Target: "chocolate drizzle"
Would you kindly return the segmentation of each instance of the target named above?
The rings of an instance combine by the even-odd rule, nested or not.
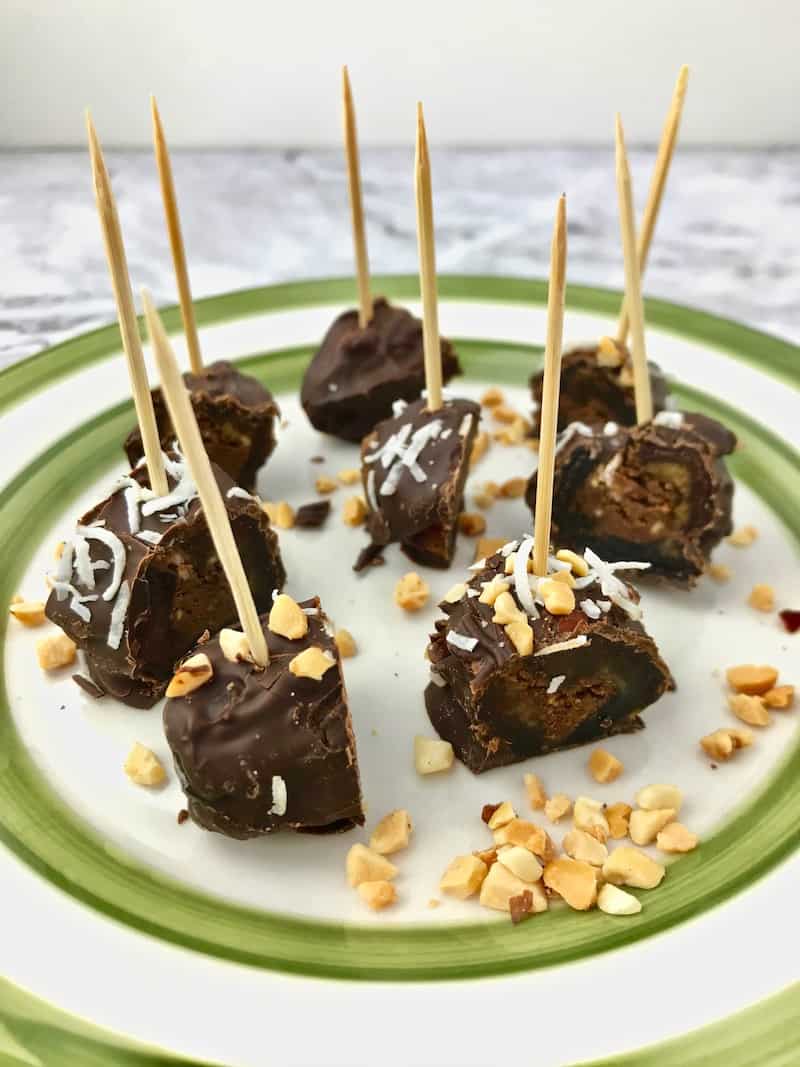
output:
[[[374,301],[372,321],[365,329],[359,327],[357,310],[346,311],[333,322],[307,369],[301,389],[301,402],[313,426],[320,431],[357,443],[381,421],[391,416],[393,403],[398,399],[410,401],[419,396],[425,386],[422,323],[404,309],[390,305],[386,299],[379,297]],[[443,382],[460,372],[458,359],[449,341],[441,339]]]
[[[480,406],[473,402],[461,399],[447,400],[438,411],[429,412],[423,399],[418,399],[378,425],[361,445],[362,479],[368,510],[366,523],[372,546],[358,558],[356,569],[361,569],[374,559],[382,546],[399,541],[407,555],[417,562],[436,567],[449,567],[454,549],[458,515],[461,511],[470,455],[480,417]]]
[[[278,406],[271,394],[257,379],[241,373],[234,365],[226,361],[218,361],[206,367],[199,376],[188,371],[183,377],[191,396],[193,407],[209,458],[232,478],[235,483],[247,489],[254,488],[257,472],[275,448],[275,420],[281,415]],[[152,395],[162,448],[167,449],[174,445],[175,435],[160,389],[154,389]],[[124,447],[130,463],[134,467],[143,455],[141,436],[137,427],[127,437]]]
[[[209,657],[214,671],[211,681],[183,698],[168,700],[164,710],[164,726],[193,821],[206,828],[241,840],[283,829],[317,833],[342,831],[364,823],[355,743],[339,656],[316,597],[300,605],[320,612],[309,616],[308,635],[293,641],[271,632],[265,615],[261,620],[271,659],[266,670],[224,658],[217,636],[198,648]],[[336,660],[319,681],[289,672],[291,659],[313,644]]]

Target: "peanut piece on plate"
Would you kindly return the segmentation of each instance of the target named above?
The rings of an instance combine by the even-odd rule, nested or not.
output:
[[[181,663],[165,691],[168,698],[182,697],[196,690],[207,683],[213,677],[213,668],[208,656],[204,653],[197,653]]]
[[[556,557],[559,561],[569,563],[573,574],[578,577],[584,577],[588,575],[589,568],[584,558],[573,551],[568,549],[559,549],[556,553]]]
[[[718,563],[710,563],[706,569],[706,573],[715,581],[722,583],[729,581],[733,575],[730,567],[726,565]]]
[[[440,881],[440,891],[460,899],[466,899],[478,892],[488,872],[488,865],[475,854],[456,856],[448,866]]]
[[[359,495],[349,497],[344,501],[342,516],[345,524],[354,527],[361,525],[365,520],[367,513],[367,506],[363,497]]]
[[[357,890],[362,900],[373,910],[381,910],[395,903],[397,898],[396,888],[388,881],[379,880],[362,882],[358,885]]]
[[[264,501],[261,506],[263,511],[267,514],[272,524],[282,529],[288,529],[293,527],[295,522],[295,515],[294,511],[286,501],[274,502]]]
[[[761,727],[771,725],[771,716],[762,697],[748,695],[744,693],[737,693],[728,697],[729,707],[736,717],[749,725]]]
[[[424,775],[442,772],[450,769],[454,760],[454,751],[452,746],[449,742],[438,739],[434,739],[417,735],[414,740],[414,760],[417,773]]]
[[[510,844],[523,846],[547,863],[555,855],[555,849],[552,841],[547,833],[540,827],[529,821],[516,818],[494,831],[494,839],[496,846]]]
[[[640,789],[637,793],[635,799],[639,808],[647,810],[654,810],[671,808],[678,812],[682,806],[683,798],[682,792],[678,787],[668,784],[653,784]]]
[[[137,742],[132,748],[124,764],[124,771],[131,781],[138,785],[149,787],[160,785],[167,777],[163,766],[156,755],[149,749]]]
[[[337,661],[326,651],[317,646],[310,646],[295,656],[289,663],[289,671],[297,677],[304,677],[317,681],[321,681],[324,675]]]
[[[268,626],[271,631],[290,640],[300,639],[308,634],[308,617],[295,600],[286,594],[279,594],[273,602],[269,615]]]
[[[501,390],[496,387],[490,387],[485,391],[480,400],[481,405],[490,408],[500,406],[504,401],[504,396]]]
[[[232,662],[247,662],[252,660],[252,651],[246,635],[240,631],[228,628],[220,630],[219,637],[220,647],[226,659]]]
[[[625,916],[637,914],[642,910],[641,902],[631,894],[610,883],[606,883],[601,888],[597,899],[598,908],[605,913],[614,916]]]
[[[28,601],[21,598],[14,598],[10,606],[10,612],[15,619],[27,627],[35,627],[45,623],[45,606],[43,602],[33,601]]]
[[[394,597],[396,603],[407,612],[414,612],[421,610],[426,604],[430,594],[429,585],[415,572],[409,572],[402,577],[395,586]]]
[[[638,845],[647,845],[652,843],[662,829],[675,819],[676,813],[675,809],[670,808],[661,810],[647,810],[639,809],[632,812],[629,823],[629,833],[633,842]]]
[[[547,911],[547,898],[539,882],[528,883],[519,878],[500,862],[496,862],[489,870],[481,886],[480,904],[485,907],[507,912],[511,911],[511,899],[527,891],[531,891],[533,902],[532,912]]]
[[[515,845],[502,846],[498,851],[497,860],[524,882],[531,883],[538,881],[542,875],[542,868],[534,854],[524,847]]]
[[[569,858],[561,857],[549,863],[544,869],[543,878],[545,885],[564,899],[570,907],[576,910],[589,910],[597,901],[597,874],[593,867],[587,863]]]
[[[768,708],[778,710],[786,710],[792,706],[794,699],[794,686],[790,685],[781,685],[769,690],[763,695],[763,699]]]
[[[408,846],[412,829],[412,821],[406,809],[398,809],[388,814],[377,824],[370,838],[370,848],[375,852],[381,855],[389,855],[406,848]]]
[[[494,405],[493,416],[497,421],[506,424],[511,424],[519,417],[518,413],[512,408],[502,403],[498,405]]]
[[[356,655],[357,651],[357,645],[351,633],[345,627],[337,630],[334,637],[334,641],[342,658],[350,658]]]
[[[676,822],[672,822],[659,832],[656,839],[656,847],[663,852],[672,853],[683,853],[693,850],[697,845],[699,840],[696,834],[692,833],[683,824]]]
[[[51,634],[38,640],[36,644],[36,652],[39,664],[42,669],[48,671],[67,666],[74,662],[76,654],[76,646],[67,635],[59,632]]]
[[[351,887],[356,887],[363,882],[392,880],[398,872],[397,868],[388,860],[376,852],[362,844],[358,843],[351,846],[346,856],[346,875],[348,883]]]
[[[630,814],[632,813],[632,807],[626,803],[619,802],[607,807],[605,811],[605,815],[609,828],[610,837],[617,840],[624,838],[628,835]]]
[[[573,817],[574,826],[589,833],[603,843],[607,840],[609,833],[609,826],[600,802],[581,795],[574,802]]]
[[[701,738],[700,745],[712,760],[726,760],[732,757],[739,749],[748,747],[752,745],[754,737],[751,731],[739,728],[721,728]]]
[[[726,676],[729,686],[738,693],[750,695],[762,695],[775,686],[778,678],[778,670],[772,666],[747,664],[732,667],[727,669]]]
[[[624,769],[623,763],[612,754],[602,748],[592,751],[588,761],[588,769],[592,777],[600,784],[607,784],[616,780],[622,773]]]
[[[584,862],[596,867],[601,867],[608,857],[608,848],[589,833],[581,830],[573,829],[567,833],[563,839],[562,844],[564,851],[570,858]]]
[[[325,475],[319,475],[315,482],[316,491],[321,494],[326,494],[334,492],[338,487],[338,483],[333,479]]]
[[[485,532],[486,528],[486,521],[484,517],[477,513],[471,513],[463,512],[458,517],[458,525],[460,532],[467,536],[479,536]]]
[[[500,497],[508,499],[516,499],[520,498],[524,495],[527,482],[525,478],[519,477],[515,477],[507,480],[500,485],[499,492]]]
[[[569,814],[572,808],[572,802],[569,796],[563,793],[555,793],[547,801],[544,808],[544,813],[548,820],[552,822],[557,823],[560,819]]]
[[[361,480],[361,471],[357,468],[340,470],[337,475],[338,480],[344,485],[350,486],[351,485],[358,484]]]
[[[517,817],[516,813],[510,802],[504,801],[494,808],[486,821],[487,825],[490,830],[495,830],[507,824]]]
[[[748,598],[748,602],[750,606],[759,611],[766,613],[774,612],[775,606],[775,594],[772,586],[764,583],[759,583],[754,586]]]
[[[523,779],[525,788],[530,806],[534,810],[543,810],[547,801],[547,796],[545,790],[541,781],[537,775],[532,773],[525,773]]]
[[[758,532],[757,528],[751,525],[745,525],[734,530],[726,539],[728,543],[736,547],[748,547],[758,538]]]
[[[612,852],[602,868],[602,874],[606,881],[616,885],[626,885],[633,888],[650,889],[657,887],[666,873],[665,868],[646,854],[631,846],[620,846]]]

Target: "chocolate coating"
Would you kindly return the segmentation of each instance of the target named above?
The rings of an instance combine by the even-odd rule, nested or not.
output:
[[[130,586],[130,600],[119,647],[109,647],[108,638],[114,602],[101,599],[112,579],[112,567],[95,572],[95,589],[89,590],[74,573],[70,581],[80,594],[95,593],[100,598],[87,604],[92,614],[87,622],[71,609],[69,598],[60,600],[54,590],[47,599],[46,614],[83,650],[91,679],[101,690],[134,707],[148,708],[162,696],[177,662],[208,627],[219,628],[236,618],[236,609],[197,497],[190,502],[184,517],[175,518],[175,508],[168,507],[140,519],[142,530],[160,535],[159,544],[152,544],[131,533],[124,491],[119,489],[82,517],[79,525],[88,526],[99,521],[123,543],[126,561],[122,580]],[[233,532],[259,610],[270,606],[273,589],[280,589],[286,579],[278,542],[267,518],[255,499],[227,495],[234,482],[217,467],[213,472],[224,497]],[[112,552],[105,543],[89,540],[90,560],[112,562]],[[140,485],[149,485],[144,465],[130,473]],[[171,490],[175,485],[175,477],[167,477]]]
[[[311,832],[337,832],[364,823],[355,743],[339,653],[325,626],[324,614],[310,615],[308,635],[293,641],[271,632],[266,614],[261,620],[271,659],[265,670],[224,658],[217,636],[197,647],[210,658],[214,674],[209,682],[185,697],[167,700],[164,711],[164,727],[193,821],[206,828],[241,840],[283,829]],[[336,660],[319,681],[290,673],[289,664],[296,655],[314,644]],[[274,810],[273,777],[283,780],[286,794],[286,811]],[[320,609],[316,597],[300,606]]]
[[[398,399],[410,401],[418,397],[425,387],[422,323],[404,309],[390,305],[386,299],[378,298],[374,301],[372,321],[362,330],[358,324],[358,312],[354,310],[343,313],[332,324],[306,371],[301,390],[301,401],[311,423],[318,430],[357,444],[381,420],[391,416],[393,402]],[[444,383],[462,370],[450,341],[441,339],[442,375]]]
[[[376,557],[380,548],[392,542],[399,542],[407,556],[420,564],[440,568],[449,566],[454,552],[458,515],[462,509],[464,485],[468,473],[470,456],[480,417],[480,406],[472,401],[461,399],[448,400],[435,412],[427,411],[425,400],[417,399],[398,414],[378,424],[362,443],[362,480],[368,508],[366,524],[372,545],[359,556],[355,569],[361,569]],[[432,433],[420,449],[414,446],[415,434]]]
[[[246,489],[254,488],[257,472],[275,448],[275,421],[281,413],[271,393],[256,379],[242,373],[228,361],[218,361],[206,367],[200,376],[189,372],[183,375],[209,458],[239,485]],[[176,436],[160,389],[153,389],[152,394],[161,445],[165,450],[173,446]],[[144,453],[139,429],[135,428],[127,437],[124,447],[131,466],[135,466]]]
[[[475,773],[642,727],[638,713],[675,686],[670,673],[642,624],[615,604],[594,621],[578,606],[570,615],[553,616],[542,608],[538,619],[527,619],[534,632],[533,654],[520,656],[503,627],[491,621],[496,609],[466,593],[458,602],[439,604],[446,617],[437,621],[428,650],[433,679],[424,691],[429,718],[440,736],[451,743],[459,759]],[[480,593],[483,583],[505,574],[505,557],[497,552],[467,584]],[[575,594],[577,600],[604,600],[604,596],[597,581]],[[450,630],[477,641],[470,652],[447,641]],[[588,640],[578,647],[557,648],[564,642],[584,637]],[[548,693],[553,678],[564,677],[554,692]],[[637,603],[639,597],[629,585],[627,595]]]
[[[734,485],[722,458],[734,450],[737,438],[717,421],[696,413],[684,413],[679,429],[659,422],[674,415],[666,412],[652,423],[607,434],[598,429],[590,435],[574,431],[556,455],[552,531],[553,543],[582,552],[587,545],[606,560],[638,559],[652,564],[647,574],[690,588],[707,566],[710,552],[732,529],[731,513]],[[527,489],[527,501],[532,510],[535,506],[536,474]]]
[[[635,402],[630,355],[620,367],[601,366],[597,358],[597,346],[576,348],[564,353],[562,357],[558,422],[559,431],[575,421],[601,426],[610,421],[623,426],[632,426],[636,424]],[[654,414],[665,408],[668,394],[667,383],[659,367],[653,363],[649,363]],[[537,407],[532,417],[534,437],[539,435],[543,380],[543,370],[531,376],[530,385],[533,399]]]

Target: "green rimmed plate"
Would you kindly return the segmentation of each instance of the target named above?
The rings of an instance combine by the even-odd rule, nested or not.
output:
[[[157,716],[88,704],[68,681],[43,680],[31,666],[31,634],[11,631],[6,642],[5,772],[0,780],[3,839],[26,862],[92,910],[159,938],[158,955],[177,944],[198,951],[220,968],[224,960],[301,975],[408,981],[410,996],[418,982],[517,973],[517,985],[580,959],[580,971],[600,966],[612,948],[652,954],[656,932],[677,937],[686,918],[705,925],[708,912],[774,868],[797,844],[795,724],[784,718],[739,765],[712,774],[695,746],[698,736],[725,721],[724,701],[712,670],[756,656],[791,671],[791,647],[773,619],[758,618],[743,605],[747,590],[768,568],[784,576],[780,592],[800,603],[795,576],[798,515],[797,456],[788,445],[796,395],[760,370],[787,378],[795,349],[720,320],[659,303],[650,309],[651,349],[675,379],[680,400],[721,417],[737,431],[746,446],[734,460],[740,486],[737,519],[755,522],[763,532],[759,548],[744,554],[725,549],[737,570],[725,588],[705,587],[690,597],[648,592],[646,617],[682,687],[648,715],[649,729],[615,748],[628,767],[619,800],[650,780],[680,777],[689,798],[686,818],[704,834],[703,848],[680,862],[634,921],[555,913],[515,931],[465,904],[427,910],[442,867],[453,854],[483,844],[480,804],[507,794],[522,804],[521,767],[473,779],[460,768],[447,780],[419,783],[410,767],[410,737],[427,729],[419,695],[425,676],[420,654],[430,619],[398,619],[390,588],[405,568],[398,556],[362,583],[349,576],[348,565],[362,539],[334,519],[325,535],[291,532],[282,538],[292,593],[320,591],[329,611],[361,641],[365,652],[346,666],[371,813],[408,805],[417,823],[416,843],[402,862],[402,907],[376,921],[365,917],[338,878],[349,839],[319,843],[291,839],[235,845],[174,824],[180,797],[174,784],[156,797],[141,796],[121,776],[119,766],[133,739],[164,752]],[[131,418],[118,357],[116,332],[107,329],[43,354],[0,377],[0,405],[7,405],[4,428],[17,447],[2,469],[9,483],[0,501],[0,539],[7,561],[2,592],[35,592],[55,541],[82,506],[98,497],[118,463],[116,446]],[[227,296],[201,304],[206,356],[254,353],[244,361],[285,400],[290,424],[260,487],[263,497],[301,502],[313,496],[311,455],[324,450],[331,470],[353,465],[355,450],[323,442],[309,430],[292,397],[311,347],[347,293],[347,282],[320,282]],[[482,382],[507,382],[512,401],[524,403],[523,383],[538,357],[526,342],[543,334],[543,286],[518,280],[449,278],[442,279],[443,325],[458,341],[468,374],[462,390],[476,395]],[[618,306],[616,294],[572,288],[567,330],[574,340],[606,330]],[[530,762],[551,788],[573,793],[598,790],[586,777],[581,752]],[[531,453],[496,448],[474,475],[476,481],[531,472]],[[523,506],[511,502],[490,512],[490,534],[513,536],[529,521]],[[383,291],[407,297],[415,288],[410,279],[382,279]],[[432,576],[433,593],[445,592],[450,576]],[[470,545],[461,544],[459,565],[469,562]],[[768,411],[770,429],[757,420]]]

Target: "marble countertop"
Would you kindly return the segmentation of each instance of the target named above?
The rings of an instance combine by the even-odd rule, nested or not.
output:
[[[800,332],[800,150],[678,150],[647,270],[646,293],[727,315],[798,342]],[[353,273],[342,153],[322,150],[179,151],[173,161],[195,296],[291,279]],[[621,288],[622,276],[612,152],[603,149],[530,147],[526,149],[433,151],[433,171],[439,271],[546,276],[556,195],[566,189],[569,200],[569,279]],[[85,151],[0,152],[0,367],[113,318],[114,307],[93,200]],[[107,159],[119,205],[134,287],[148,285],[159,302],[175,302],[176,298],[154,164],[149,151],[107,151]],[[411,152],[402,148],[363,151],[362,165],[371,267],[377,273],[417,271]],[[632,153],[633,181],[639,208],[646,194],[654,153],[643,148]]]

